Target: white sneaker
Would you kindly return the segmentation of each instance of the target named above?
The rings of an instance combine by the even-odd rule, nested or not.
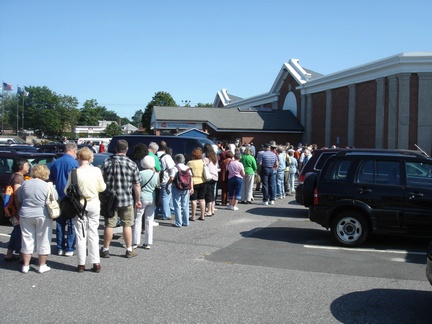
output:
[[[51,268],[45,264],[46,265],[40,266],[38,271],[39,273],[43,273],[48,272]]]
[[[159,223],[155,221],[153,221],[153,227],[159,226]]]
[[[148,250],[151,249],[150,245],[143,244],[142,248],[143,246],[143,248]]]
[[[274,205],[274,200],[271,200],[270,203],[270,205]]]
[[[231,205],[230,205],[226,208],[229,210],[233,210],[233,206]]]
[[[240,209],[236,206],[233,206],[232,210],[235,211],[239,210]]]
[[[28,272],[30,268],[30,267],[28,264],[27,266],[23,265],[22,268],[21,272],[24,273],[28,273]]]
[[[268,205],[268,202],[266,201],[261,204],[265,205]]]
[[[64,255],[64,251],[62,250],[58,250],[58,254],[59,256],[63,256]]]
[[[74,255],[74,252],[72,251],[68,251],[67,253],[66,251],[64,255],[69,257]]]

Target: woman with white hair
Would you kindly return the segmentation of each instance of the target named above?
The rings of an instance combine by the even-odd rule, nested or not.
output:
[[[144,242],[143,247],[145,249],[150,249],[150,247],[153,243],[153,229],[154,215],[156,207],[156,194],[155,190],[160,184],[159,176],[155,171],[155,158],[151,155],[146,155],[141,161],[141,165],[143,169],[140,173],[141,183],[141,191],[140,198],[143,211],[140,211],[144,218],[145,226]],[[133,243],[137,243],[141,232],[141,223],[135,223],[133,227]]]

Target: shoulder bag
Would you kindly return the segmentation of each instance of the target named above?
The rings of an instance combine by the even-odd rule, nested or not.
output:
[[[213,179],[209,169],[207,165],[206,166],[204,159],[203,162],[203,178],[205,182],[211,181]]]
[[[48,192],[46,200],[46,204],[49,216],[52,219],[57,219],[60,215],[60,208],[58,203],[56,199],[55,198],[53,190],[53,184],[52,182],[48,182]]]

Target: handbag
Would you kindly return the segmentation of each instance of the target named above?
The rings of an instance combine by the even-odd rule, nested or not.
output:
[[[116,208],[117,210],[118,199],[116,193],[106,192],[106,191],[99,194],[100,206],[100,215],[101,215],[105,217],[110,218],[114,217],[115,213]]]
[[[58,203],[56,199],[55,198],[53,190],[53,186],[52,182],[48,182],[48,192],[46,200],[46,204],[49,216],[53,220],[58,218],[60,215],[60,208]]]
[[[105,191],[99,194],[100,206],[100,215],[106,217],[106,218],[110,218],[114,217],[116,209],[117,209],[118,205],[118,199],[115,191],[109,191],[105,190]],[[114,175],[114,159],[111,157],[112,174]]]
[[[211,181],[213,178],[208,167],[204,162],[204,159],[203,161],[203,178],[205,182]]]

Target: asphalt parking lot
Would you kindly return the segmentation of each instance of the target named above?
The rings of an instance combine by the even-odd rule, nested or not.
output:
[[[13,313],[3,307],[0,312],[3,323],[76,323],[128,322],[157,323],[352,323],[404,323],[408,322],[429,323],[432,315],[432,289],[425,277],[425,256],[426,240],[389,237],[373,237],[360,249],[341,249],[333,243],[329,232],[308,220],[306,208],[295,204],[293,197],[277,200],[275,206],[261,206],[258,194],[253,205],[239,205],[240,211],[231,211],[219,206],[215,216],[202,221],[195,221],[187,228],[175,228],[171,226],[174,221],[160,221],[160,226],[155,228],[155,242],[150,251],[138,248],[138,257],[131,259],[125,259],[121,235],[111,245],[111,259],[102,259],[102,270],[99,275],[86,270],[82,275],[75,272],[76,257],[50,255],[48,263],[53,269],[44,275],[31,270],[27,275],[20,274],[19,265],[0,262],[1,301],[3,305],[21,305]],[[0,227],[0,254],[5,254],[10,227]]]

